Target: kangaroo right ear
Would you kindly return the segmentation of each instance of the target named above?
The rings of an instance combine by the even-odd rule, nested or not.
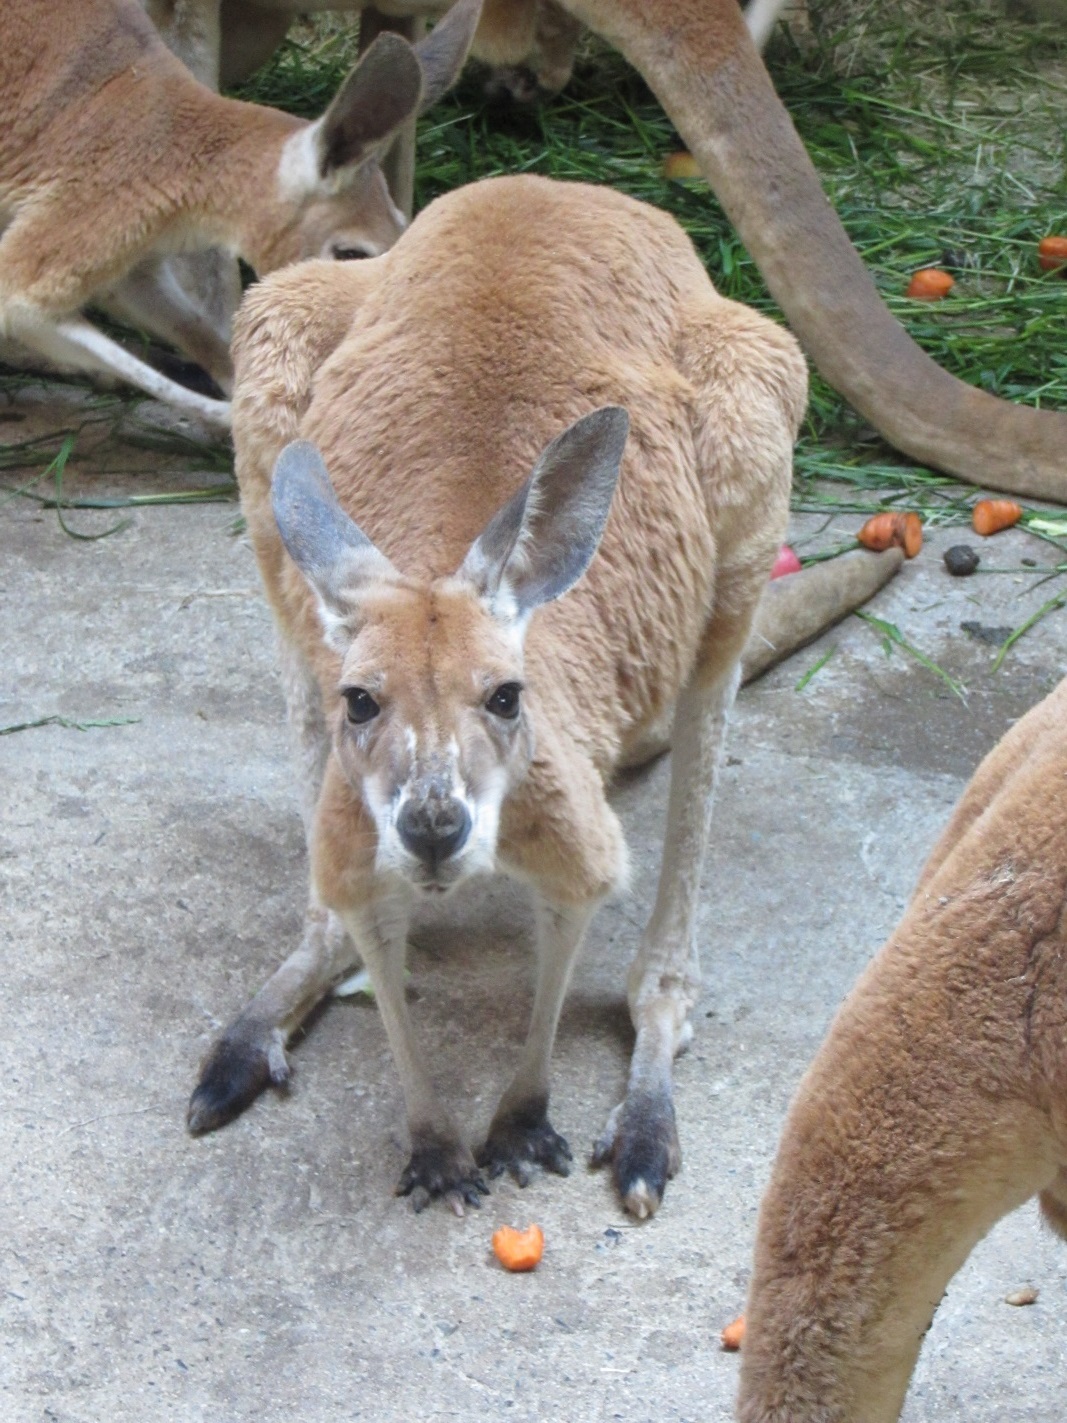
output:
[[[423,92],[423,72],[414,49],[401,36],[385,32],[374,41],[345,80],[326,112],[312,127],[319,179],[326,180],[343,170],[359,166],[387,141],[419,108]]]
[[[423,90],[419,113],[424,112],[439,100],[454,85],[462,70],[472,44],[480,19],[483,0],[457,0],[442,19],[436,24],[431,33],[414,46],[423,77]]]
[[[321,455],[312,442],[300,440],[286,446],[277,459],[272,476],[272,508],[284,546],[316,594],[328,641],[357,605],[361,587],[372,580],[397,576],[392,565],[340,506]]]
[[[607,521],[630,424],[625,409],[608,405],[581,417],[545,447],[527,481],[493,517],[469,551],[457,575],[471,584],[500,620],[522,624],[536,607],[560,597],[583,575],[595,555]]]

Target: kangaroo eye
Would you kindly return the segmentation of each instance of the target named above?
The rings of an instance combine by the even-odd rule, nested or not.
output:
[[[370,694],[363,688],[356,687],[345,689],[344,694],[347,706],[347,717],[350,722],[359,725],[370,721],[379,714],[380,707]]]
[[[520,704],[521,685],[516,682],[506,682],[497,687],[485,704],[487,710],[496,716],[505,719],[514,719],[518,715]]]
[[[334,260],[345,261],[366,259],[374,255],[364,246],[341,243],[336,243],[331,248],[331,253]]]

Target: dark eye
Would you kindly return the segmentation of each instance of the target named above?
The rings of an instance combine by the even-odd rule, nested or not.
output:
[[[363,688],[356,687],[345,689],[344,694],[347,706],[347,717],[350,722],[359,725],[370,721],[379,714],[380,707],[370,694]]]
[[[344,261],[357,260],[369,258],[373,254],[362,246],[350,245],[338,243],[333,245],[331,249],[333,260]]]
[[[485,704],[488,711],[497,716],[506,719],[513,719],[518,715],[520,704],[521,685],[516,682],[506,682],[497,687]]]

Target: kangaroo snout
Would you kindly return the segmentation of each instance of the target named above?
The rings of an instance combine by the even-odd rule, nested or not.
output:
[[[472,826],[471,816],[464,804],[453,797],[431,796],[424,800],[407,799],[399,811],[396,822],[397,833],[405,849],[420,860],[425,867],[433,871],[459,851],[468,839]]]

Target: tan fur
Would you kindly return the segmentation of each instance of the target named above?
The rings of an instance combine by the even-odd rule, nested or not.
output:
[[[0,330],[52,358],[119,375],[212,420],[228,422],[228,406],[183,394],[75,315],[146,261],[174,251],[218,245],[243,256],[259,273],[340,247],[378,253],[395,241],[404,222],[390,199],[371,145],[322,176],[318,156],[311,148],[312,126],[275,110],[222,98],[201,86],[168,51],[138,5],[129,0],[23,0],[5,10],[0,64]],[[418,101],[418,69],[413,81],[407,71],[412,110]]]
[[[744,1423],[884,1423],[897,1419],[924,1334],[949,1279],[997,1218],[1039,1192],[1047,1223],[1067,1239],[1067,681],[1014,727],[983,762],[929,860],[906,915],[845,1002],[792,1105],[760,1218],[743,1356],[739,1415]]]
[[[541,930],[539,982],[529,1040],[481,1157],[495,1167],[502,1138],[521,1141],[508,1165],[520,1175],[535,1161],[562,1170],[561,1142],[547,1122],[548,1056],[571,964],[596,903],[625,876],[625,844],[604,791],[614,769],[678,699],[675,769],[660,895],[629,983],[638,1038],[629,1092],[601,1144],[631,1210],[654,1211],[676,1158],[669,1062],[688,1036],[687,1013],[699,983],[693,920],[719,741],[746,634],[786,521],[792,439],[803,408],[807,379],[794,342],[777,326],[714,293],[689,242],[670,218],[610,191],[528,177],[492,180],[438,199],[385,258],[356,268],[312,263],[264,282],[247,296],[236,335],[235,439],[243,505],[282,639],[306,766],[323,768],[312,832],[314,895],[344,922],[371,972],[404,1087],[414,1151],[404,1187],[469,1201],[478,1185],[474,1163],[415,1052],[402,992],[403,919],[396,873],[382,871],[373,786],[401,784],[425,746],[457,744],[465,791],[478,806],[506,779],[498,830],[476,868],[503,868],[531,884]],[[566,595],[534,612],[524,639],[455,572],[492,513],[512,496],[546,443],[579,416],[610,401],[629,410],[631,434],[603,539],[586,576]],[[342,506],[397,569],[354,596],[352,617],[327,640],[308,584],[283,550],[270,501],[272,470],[282,448],[298,434],[319,446]],[[190,1112],[194,1130],[219,1124],[266,1083],[269,1054],[357,955],[322,947],[321,920],[311,922],[285,982],[271,980],[209,1057]],[[346,725],[337,686],[385,686],[390,711],[369,743]],[[485,722],[485,690],[509,678],[525,683],[524,714],[512,732]],[[318,759],[308,705],[318,700],[332,736],[330,755]]]

